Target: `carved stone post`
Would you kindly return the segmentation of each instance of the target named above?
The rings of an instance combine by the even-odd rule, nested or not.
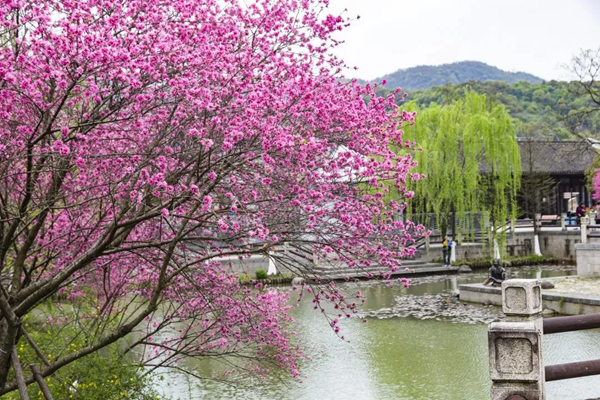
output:
[[[492,381],[491,400],[506,400],[515,395],[527,400],[545,400],[544,385],[544,366],[542,354],[542,342],[543,328],[541,314],[542,310],[541,287],[538,281],[525,279],[514,279],[503,282],[502,287],[502,296],[503,310],[507,317],[506,322],[498,322],[490,324],[488,330],[488,341],[490,361],[490,374]]]
[[[534,223],[535,227],[534,231],[536,231],[536,232],[540,230],[542,226],[541,219],[541,214],[537,213],[534,216]]]
[[[587,226],[588,226],[590,222],[590,218],[586,216],[587,217],[581,217],[580,226],[581,224],[581,243],[585,244],[588,240],[587,235]]]
[[[561,216],[561,229],[562,231],[566,231],[567,229],[566,223],[567,215],[566,213],[562,213]]]

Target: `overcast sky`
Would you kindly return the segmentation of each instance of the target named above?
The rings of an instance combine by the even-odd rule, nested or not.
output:
[[[359,67],[358,71],[345,73],[349,76],[372,79],[400,69],[421,65],[435,65],[466,60],[481,61],[508,71],[521,71],[531,73],[545,79],[565,79],[569,76],[561,66],[567,63],[583,49],[600,47],[600,0],[403,0],[331,0],[331,11],[348,10],[348,16],[360,15],[360,19],[336,37],[346,41],[336,52],[351,66]]]

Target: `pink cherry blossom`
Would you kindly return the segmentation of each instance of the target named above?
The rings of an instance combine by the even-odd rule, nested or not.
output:
[[[412,174],[416,144],[403,139],[402,124],[414,122],[414,113],[396,112],[395,93],[378,98],[375,86],[344,79],[346,65],[335,56],[335,34],[349,25],[346,15],[331,15],[327,0],[145,0],[10,0],[0,3],[3,43],[0,49],[0,261],[2,269],[1,313],[0,396],[17,388],[9,357],[20,336],[20,322],[45,300],[59,293],[96,311],[55,317],[47,324],[70,324],[86,333],[98,332],[81,351],[62,353],[54,366],[42,366],[45,375],[122,339],[146,365],[177,366],[184,354],[193,357],[227,357],[240,363],[240,371],[268,372],[267,363],[298,377],[305,349],[292,332],[287,293],[260,285],[244,286],[222,260],[265,254],[275,242],[283,244],[269,255],[287,263],[296,275],[309,276],[311,271],[292,252],[279,249],[292,246],[308,260],[330,259],[355,269],[377,264],[384,279],[414,253],[414,238],[427,234],[424,227],[396,217],[407,207],[405,201],[389,202],[384,194],[393,189],[406,199],[413,196],[406,182],[424,177]],[[345,315],[354,316],[357,309],[334,284],[298,286],[299,300],[307,292],[323,314],[329,302]],[[390,145],[406,146],[405,155],[396,155]],[[135,313],[125,308],[135,303]]]

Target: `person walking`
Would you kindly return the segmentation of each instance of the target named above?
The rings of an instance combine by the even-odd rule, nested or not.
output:
[[[443,257],[444,266],[448,267],[452,264],[450,262],[451,250],[452,243],[449,239],[448,236],[444,236],[444,239],[442,243]]]

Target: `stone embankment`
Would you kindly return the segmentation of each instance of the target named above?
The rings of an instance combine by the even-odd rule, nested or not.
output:
[[[598,288],[599,280],[595,279],[571,277],[542,278],[541,282],[548,282],[553,284],[555,288],[544,289],[542,292],[542,300],[544,309],[555,313],[567,315],[574,315],[596,313],[600,313],[600,288]],[[502,302],[501,287],[495,287],[485,286],[481,284],[469,284],[465,285],[459,285],[460,297],[461,301],[484,304],[489,304],[501,306]]]
[[[359,279],[365,279],[381,277],[383,275],[391,272],[387,267],[377,266],[358,268],[352,269],[345,265],[326,265],[322,264],[314,267],[310,272],[315,278],[324,281],[343,281]],[[402,267],[390,275],[395,278],[440,274],[453,274],[457,273],[459,268],[454,266],[446,267],[439,263],[429,263],[413,260],[407,260],[402,263]]]

